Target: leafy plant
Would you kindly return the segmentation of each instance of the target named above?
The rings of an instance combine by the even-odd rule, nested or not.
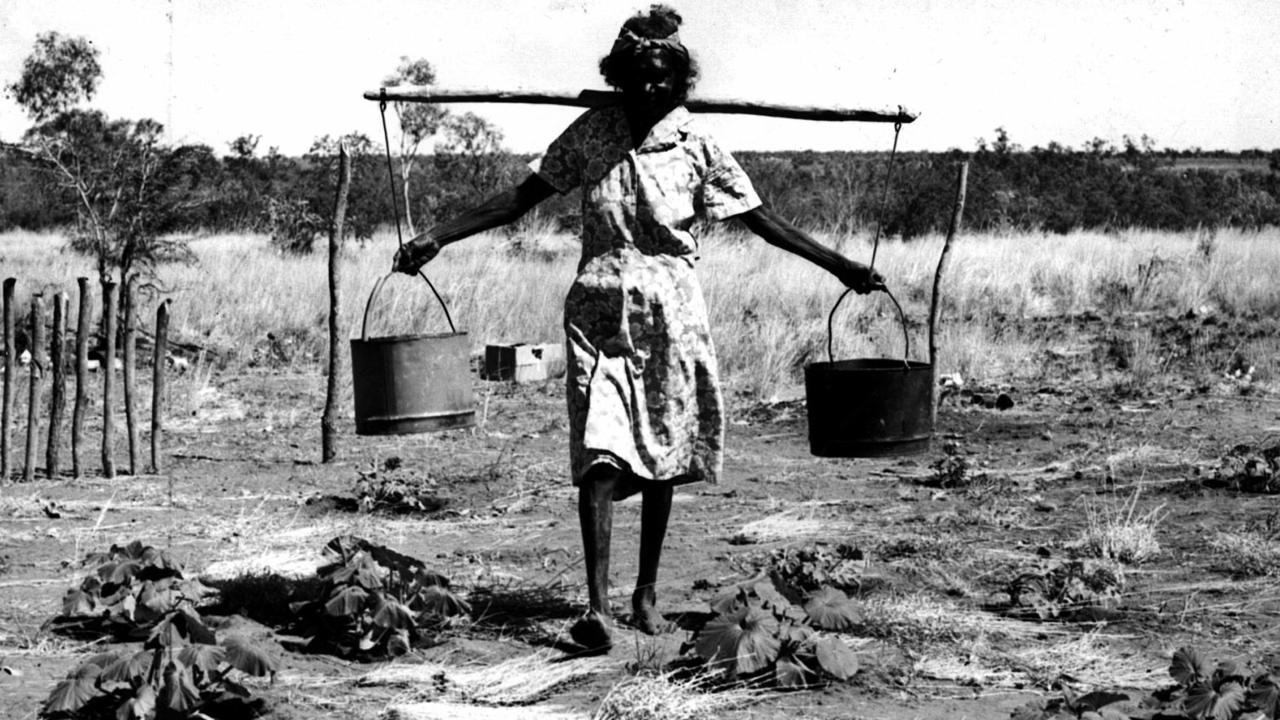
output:
[[[1104,563],[1087,560],[1071,560],[1017,575],[1005,586],[1009,598],[1009,609],[1014,614],[1033,614],[1044,620],[1058,619],[1065,620],[1082,617],[1100,609],[1109,609],[1120,596],[1124,578],[1117,568]]]
[[[1175,684],[1144,697],[1106,690],[1079,695],[1064,686],[1062,699],[1052,701],[1039,712],[1025,710],[1015,713],[1014,717],[1029,720],[1056,720],[1070,718],[1097,720],[1274,720],[1280,716],[1280,662],[1272,655],[1258,670],[1229,659],[1214,663],[1195,648],[1186,646],[1173,653],[1168,671]]]
[[[213,591],[197,580],[184,577],[180,566],[164,551],[136,540],[124,546],[114,545],[106,552],[89,554],[83,562],[96,565],[94,572],[83,580],[78,588],[71,588],[64,596],[62,614],[51,621],[51,628],[56,631],[85,634],[106,634],[129,639],[142,639],[160,619],[173,611],[181,609],[195,614],[194,606]]]
[[[1225,487],[1251,493],[1280,494],[1280,444],[1264,448],[1258,448],[1245,444],[1234,447],[1221,461],[1219,466],[1204,484],[1214,487]]]
[[[470,605],[450,589],[448,578],[427,570],[420,561],[353,536],[338,536],[325,545],[324,554],[329,563],[317,570],[321,583],[317,599],[295,603],[291,607],[300,618],[297,628],[299,634],[310,638],[307,649],[361,659],[404,655],[415,644],[429,643],[434,631],[469,615]]]
[[[857,604],[840,591],[827,586],[809,595],[803,609],[792,603],[769,578],[760,578],[739,585],[711,602],[714,615],[695,635],[689,647],[704,664],[737,682],[771,684],[781,687],[801,687],[831,680],[848,680],[858,671],[858,657],[839,637],[821,634],[819,630],[849,630],[861,621],[861,614]]]
[[[439,495],[436,481],[429,477],[420,477],[402,468],[399,458],[391,457],[385,461],[382,468],[359,472],[359,479],[352,490],[358,508],[364,512],[415,513],[430,513],[442,509],[447,501]]]
[[[844,544],[832,546],[820,543],[797,547],[780,548],[771,551],[767,554],[750,556],[740,563],[743,569],[752,574],[764,574],[773,579],[775,585],[788,595],[793,602],[801,602],[806,595],[827,586],[848,592],[855,592],[861,587],[864,555],[858,548]]]
[[[217,643],[214,633],[190,609],[180,608],[165,613],[151,630],[140,652],[109,652],[93,656],[56,685],[39,713],[42,718],[113,718],[120,720],[143,720],[181,718],[225,718],[229,720],[260,716],[266,705],[237,680],[238,675],[275,676],[276,664],[265,652],[235,636]]]

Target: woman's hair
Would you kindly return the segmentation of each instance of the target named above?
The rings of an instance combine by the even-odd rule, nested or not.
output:
[[[610,53],[599,61],[600,72],[609,86],[620,89],[627,84],[628,77],[644,54],[655,49],[664,53],[676,72],[675,93],[680,103],[686,99],[698,75],[696,64],[676,34],[683,19],[673,8],[660,4],[650,5],[648,12],[639,12],[625,22]]]

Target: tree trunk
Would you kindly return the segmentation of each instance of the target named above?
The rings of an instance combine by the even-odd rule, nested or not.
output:
[[[44,314],[43,295],[38,293],[32,296],[32,305],[30,334],[31,342],[30,351],[31,355],[29,393],[28,422],[23,482],[30,482],[34,480],[35,467],[40,426],[40,401],[47,361],[44,354],[45,337],[44,328]]]
[[[163,439],[163,410],[165,398],[168,335],[169,318],[168,313],[169,300],[165,299],[157,310],[153,359],[153,390],[151,424],[150,459],[151,463],[150,472],[158,475],[162,470],[160,456]]]
[[[53,320],[53,333],[50,356],[51,378],[51,391],[48,440],[46,448],[46,473],[49,478],[56,478],[59,472],[62,432],[65,413],[66,371],[65,352],[66,318],[69,310],[68,301],[64,293],[58,292],[54,297]]]
[[[936,426],[938,399],[938,364],[935,331],[940,310],[940,289],[941,279],[946,266],[951,245],[960,228],[966,192],[968,169],[968,163],[964,162],[959,165],[956,184],[956,197],[947,233],[934,276],[928,330],[928,346],[932,380],[931,384],[932,390],[931,423]]]
[[[73,475],[76,479],[83,477],[83,449],[85,414],[88,398],[88,360],[87,356],[91,319],[91,295],[89,291],[89,277],[77,277],[79,293],[79,305],[77,322],[75,371],[76,385],[72,419],[72,435],[71,440]]]
[[[16,278],[6,278],[3,283],[3,340],[5,355],[5,364],[3,374],[3,383],[2,410],[0,410],[0,483],[7,482],[11,473],[11,434],[13,410],[13,396],[15,388],[17,359],[14,329],[14,290]]]
[[[340,266],[343,230],[351,176],[351,161],[344,144],[339,144],[339,177],[329,235],[329,260],[328,271],[330,307],[329,312],[329,358],[325,408],[322,418],[322,462],[329,463],[337,456],[337,406],[339,401],[340,379],[346,375],[346,364],[344,360],[345,331],[342,326],[340,308]]]
[[[136,277],[128,278],[123,287],[124,320],[123,349],[123,379],[130,475],[138,475],[139,459],[138,420],[136,411]]]
[[[416,235],[413,222],[410,201],[410,176],[412,163],[405,160],[402,154],[401,163],[401,170],[402,184],[401,188],[404,205],[404,212],[406,229],[408,236],[412,238]]]
[[[103,285],[103,318],[104,350],[100,368],[103,375],[103,433],[101,453],[102,457],[102,470],[105,478],[115,478],[115,469],[112,448],[114,437],[114,420],[113,416],[114,392],[114,364],[116,348],[116,333],[117,329],[116,312],[116,296],[117,284],[107,280]]]

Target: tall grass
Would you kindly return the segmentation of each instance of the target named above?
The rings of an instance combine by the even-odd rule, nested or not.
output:
[[[1280,264],[1280,230],[1174,234],[1148,231],[961,236],[955,244],[942,289],[942,317],[939,328],[940,370],[984,381],[1009,381],[1041,374],[1044,341],[1010,328],[1007,318],[1141,311],[1180,312],[1208,306],[1222,312],[1280,314],[1280,285],[1273,277]],[[315,371],[326,355],[328,303],[325,254],[297,258],[276,253],[263,235],[213,235],[191,239],[198,263],[162,267],[159,286],[173,299],[171,327],[175,337],[214,350],[231,370],[259,362],[293,362],[299,371]],[[706,294],[722,370],[732,390],[763,400],[795,388],[805,363],[827,359],[827,316],[842,290],[838,282],[815,267],[759,241],[719,229],[703,237],[698,270]],[[457,328],[468,332],[475,352],[494,342],[559,342],[562,338],[562,303],[577,266],[577,243],[572,237],[537,228],[518,236],[491,233],[451,246],[425,269],[448,304]],[[58,235],[12,232],[0,235],[0,275],[18,277],[18,308],[25,308],[31,292],[75,291],[75,276],[94,274],[90,260],[70,253]],[[929,296],[942,237],[932,236],[914,240],[882,242],[876,265],[905,309],[911,330],[912,357],[925,358]],[[902,336],[895,309],[884,295],[849,296],[834,316],[834,357],[901,356]],[[447,331],[446,319],[424,282],[404,275],[391,278],[370,308],[370,335]],[[366,300],[376,280],[389,271],[396,235],[384,231],[365,244],[349,244],[342,268],[342,315],[352,334],[359,334]],[[865,262],[871,255],[866,236],[818,234],[817,239]]]

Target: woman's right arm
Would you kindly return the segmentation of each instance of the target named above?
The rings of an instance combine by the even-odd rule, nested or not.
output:
[[[526,179],[516,186],[494,196],[477,206],[418,235],[397,251],[393,265],[394,270],[408,274],[416,274],[420,267],[435,257],[444,246],[478,233],[508,224],[515,221],[541,202],[556,193],[556,189],[536,174],[530,174]]]

